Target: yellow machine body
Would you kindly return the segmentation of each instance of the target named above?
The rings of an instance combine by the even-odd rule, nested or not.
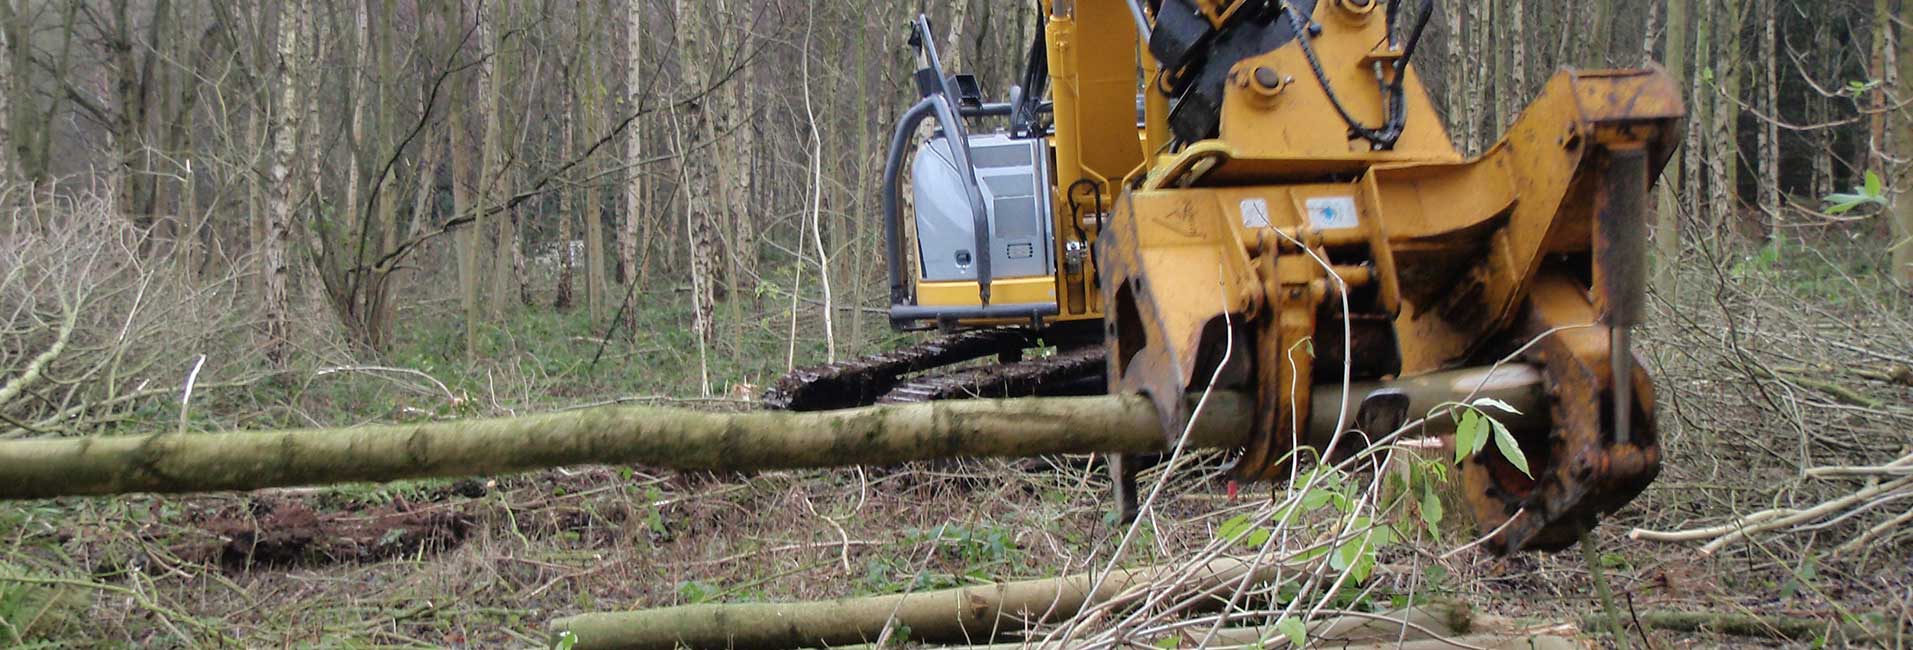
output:
[[[1404,55],[1377,0],[1319,0],[1308,17],[1311,35],[1238,60],[1230,66],[1213,137],[1192,141],[1172,136],[1166,83],[1126,0],[1044,0],[1053,133],[1054,254],[1062,260],[1067,236],[1080,227],[1096,243],[1092,262],[1073,275],[1060,263],[1053,277],[995,279],[991,302],[1055,302],[1057,309],[1039,324],[1102,319],[1111,392],[1144,392],[1157,402],[1167,436],[1182,430],[1193,397],[1210,388],[1247,391],[1256,397],[1257,425],[1234,468],[1241,479],[1284,477],[1300,447],[1344,431],[1309,431],[1312,386],[1349,381],[1388,381],[1492,363],[1511,353],[1543,369],[1551,427],[1518,433],[1535,475],[1518,473],[1491,448],[1463,468],[1476,515],[1499,548],[1558,548],[1575,540],[1595,516],[1630,501],[1659,470],[1652,384],[1624,347],[1644,250],[1641,200],[1678,143],[1683,113],[1678,86],[1658,69],[1565,71],[1556,74],[1497,144],[1473,159],[1458,153],[1413,67],[1392,67]],[[985,303],[975,282],[923,282],[919,274],[913,295],[920,306],[972,307]],[[1399,82],[1403,128],[1386,146],[1356,134],[1347,119],[1380,121],[1390,110],[1386,81]],[[1243,1],[1185,0],[1198,8],[1201,19],[1222,27]],[[944,321],[960,328],[1031,324],[1030,319],[962,318]],[[1139,88],[1144,108],[1140,126],[1135,116]],[[1631,375],[1617,387],[1614,372]]]

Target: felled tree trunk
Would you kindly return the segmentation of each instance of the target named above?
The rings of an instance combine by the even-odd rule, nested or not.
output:
[[[534,416],[393,426],[204,434],[183,433],[0,442],[0,500],[144,492],[176,493],[502,473],[578,464],[636,464],[685,470],[731,471],[889,464],[950,457],[1012,457],[1072,453],[1147,453],[1165,448],[1155,408],[1141,396],[1090,397],[952,401],[810,413],[766,412],[726,414],[648,407],[612,407]],[[1250,419],[1252,404],[1238,395],[1217,393],[1190,434],[1189,448],[1217,448],[1238,445]]]
[[[704,604],[615,613],[584,614],[552,621],[552,635],[571,633],[576,639],[574,650],[671,650],[678,647],[759,650],[835,646],[875,642],[888,626],[907,628],[910,641],[925,643],[978,643],[1022,630],[1035,623],[1066,620],[1090,605],[1143,593],[1131,589],[1168,581],[1179,583],[1179,592],[1194,596],[1210,592],[1227,593],[1246,577],[1253,582],[1267,582],[1284,569],[1294,574],[1296,568],[1272,562],[1259,565],[1223,557],[1195,567],[1165,566],[1110,572],[1098,583],[1088,574],[908,594],[786,603]]]

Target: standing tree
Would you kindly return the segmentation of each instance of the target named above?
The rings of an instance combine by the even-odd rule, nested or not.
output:
[[[263,237],[260,259],[264,281],[264,320],[267,359],[284,366],[289,356],[290,298],[287,285],[289,270],[287,251],[291,236],[294,203],[298,196],[293,170],[298,154],[302,118],[300,90],[303,76],[310,73],[303,69],[304,46],[301,37],[309,20],[309,7],[301,2],[279,8],[277,35],[278,39],[273,74],[279,85],[278,100],[270,118],[273,147],[270,166],[270,188],[267,193],[268,209],[264,212]]]
[[[643,140],[642,117],[626,133],[624,163],[626,179],[624,185],[624,207],[617,235],[622,284],[632,288],[638,281],[638,253],[640,224],[644,218]],[[638,106],[643,81],[642,72],[643,29],[642,24],[643,0],[626,0],[626,66],[624,106],[631,110]]]
[[[1657,258],[1655,285],[1672,296],[1681,249],[1679,222],[1681,210],[1675,192],[1682,186],[1683,166],[1680,159],[1670,160],[1664,171],[1666,177],[1659,185],[1657,193],[1657,222],[1654,233]],[[1677,85],[1683,85],[1686,72],[1685,63],[1689,51],[1688,34],[1691,0],[1667,0],[1664,64]]]
[[[1892,212],[1893,228],[1891,262],[1894,278],[1913,291],[1913,190],[1913,162],[1913,25],[1905,22],[1906,11],[1903,6],[1898,37],[1898,72],[1896,89],[1899,109],[1896,117],[1899,127],[1895,139],[1899,159],[1908,162],[1902,165],[1902,173],[1895,185],[1899,193]]]

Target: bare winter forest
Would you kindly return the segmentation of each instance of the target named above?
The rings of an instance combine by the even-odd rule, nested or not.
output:
[[[1439,0],[1415,67],[1461,152],[1487,151],[1558,69],[1661,66],[1679,83],[1688,110],[1680,148],[1650,199],[1652,273],[1635,349],[1657,386],[1664,469],[1647,491],[1566,552],[1493,556],[1457,518],[1448,463],[1312,476],[1308,485],[1225,482],[1212,458],[1143,471],[1144,511],[1133,526],[1111,515],[1111,479],[1087,456],[916,462],[863,469],[691,472],[628,464],[269,489],[0,501],[0,647],[568,647],[552,623],[590,612],[884,596],[1078,574],[1125,575],[1127,590],[1032,624],[1019,643],[1082,647],[1529,647],[1913,647],[1913,0]],[[927,13],[946,69],[973,72],[990,98],[1018,83],[1043,8],[1015,0],[0,0],[0,444],[429,423],[639,405],[745,415],[786,371],[907,345],[927,335],[891,330],[879,188],[892,129],[917,99],[909,21]],[[31,454],[0,451],[0,492],[48,495],[22,483]],[[872,647],[934,641],[934,630],[886,623]],[[1367,527],[1346,557],[1330,531],[1353,520]],[[1363,637],[1364,623],[1417,617],[1430,620]],[[515,432],[529,446],[563,439],[556,427]],[[1243,585],[1220,610],[1180,606]],[[645,630],[693,623],[660,617],[618,623]],[[1186,570],[1233,561],[1221,577]]]

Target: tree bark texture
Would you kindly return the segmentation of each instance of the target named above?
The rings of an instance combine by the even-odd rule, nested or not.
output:
[[[1893,277],[1909,288],[1913,288],[1913,162],[1902,165],[1900,179],[1893,184],[1898,193],[1892,212],[1893,228],[1891,263]],[[1902,108],[1894,117],[1898,123],[1898,130],[1895,140],[1899,160],[1913,161],[1913,24],[1901,22],[1898,35],[1898,71],[1896,91]],[[1907,18],[1903,9],[1902,20]]]
[[[139,492],[172,493],[251,489],[438,476],[484,475],[579,464],[636,464],[685,470],[735,471],[889,464],[950,457],[1024,457],[1048,454],[1105,452],[1144,453],[1165,449],[1156,409],[1146,397],[1129,396],[954,401],[809,413],[765,412],[726,414],[650,407],[610,407],[526,417],[367,427],[206,434],[176,433],[0,442],[0,500]],[[1189,448],[1220,448],[1238,444],[1250,418],[1251,404],[1236,394],[1215,393],[1190,435]]]
[[[1868,114],[1868,138],[1865,169],[1877,172],[1884,177],[1886,173],[1885,164],[1886,140],[1889,117],[1889,88],[1883,82],[1870,91],[1870,110]],[[1886,69],[1890,51],[1894,17],[1891,6],[1891,0],[1873,0],[1873,25],[1868,69],[1871,79],[1883,80],[1888,76]]]
[[[269,206],[264,215],[261,262],[264,281],[264,322],[267,359],[282,366],[289,357],[289,324],[291,307],[288,287],[289,269],[288,248],[290,243],[294,203],[297,197],[296,182],[292,175],[300,141],[301,111],[302,41],[308,7],[300,2],[280,7],[277,27],[278,39],[273,74],[280,86],[278,101],[271,115],[272,150],[269,171],[271,187],[267,193]]]
[[[1696,22],[1692,44],[1693,51],[1691,83],[1688,101],[1689,118],[1684,149],[1688,174],[1684,190],[1688,198],[1687,212],[1698,223],[1705,215],[1705,181],[1711,176],[1706,172],[1708,143],[1706,136],[1710,125],[1715,87],[1705,72],[1710,70],[1713,41],[1711,33],[1714,22],[1713,4],[1707,0],[1695,0],[1694,15]]]
[[[638,281],[638,239],[640,224],[644,217],[642,160],[643,156],[642,121],[641,117],[632,126],[625,140],[625,163],[627,178],[624,187],[624,206],[622,224],[617,233],[622,284],[629,286]],[[638,0],[626,0],[626,99],[628,107],[636,107],[642,99],[639,95],[643,87],[642,66],[642,2]]]
[[[1098,579],[1088,574],[908,594],[789,603],[700,604],[629,612],[584,614],[552,621],[553,634],[569,632],[576,636],[575,650],[671,650],[679,647],[754,650],[834,646],[874,642],[891,623],[908,628],[910,641],[924,643],[981,643],[1036,623],[1066,620],[1091,605],[1134,595],[1134,590],[1184,574],[1183,567],[1173,565],[1109,572]],[[1182,588],[1186,593],[1229,592],[1246,577],[1254,584],[1274,579],[1279,571],[1296,569],[1279,563],[1253,564],[1228,557],[1190,568]]]
[[[1716,230],[1733,227],[1738,203],[1738,188],[1740,147],[1737,138],[1743,75],[1745,71],[1741,54],[1741,28],[1745,14],[1744,7],[1748,0],[1718,0],[1719,22],[1713,30],[1717,38],[1714,71],[1718,78],[1719,91],[1708,95],[1714,106],[1710,114],[1709,134],[1710,208],[1710,223]]]
[[[1678,157],[1669,162],[1664,171],[1665,176],[1657,190],[1656,224],[1654,230],[1656,260],[1654,285],[1670,297],[1674,294],[1681,249],[1680,220],[1681,210],[1676,191],[1683,187],[1683,160]],[[1677,86],[1685,86],[1686,64],[1689,51],[1689,19],[1692,0],[1667,0],[1664,54],[1664,67]]]

